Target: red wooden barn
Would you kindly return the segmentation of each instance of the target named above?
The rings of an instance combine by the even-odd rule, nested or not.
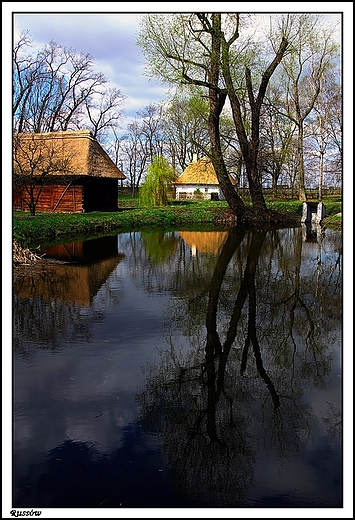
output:
[[[115,164],[88,130],[75,131],[56,132],[33,134],[18,134],[14,135],[13,158],[13,199],[14,209],[23,210],[28,210],[29,188],[33,190],[34,198],[40,192],[35,211],[54,212],[79,212],[102,211],[116,211],[118,204],[118,181],[127,178]]]

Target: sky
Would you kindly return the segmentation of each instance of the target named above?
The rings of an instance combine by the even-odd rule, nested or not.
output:
[[[103,72],[113,86],[119,87],[123,95],[127,96],[124,105],[126,114],[131,117],[135,116],[136,111],[141,109],[150,103],[158,101],[163,98],[166,90],[157,81],[148,79],[144,74],[144,68],[145,60],[135,43],[139,28],[139,19],[143,15],[131,13],[63,13],[14,14],[14,33],[15,37],[25,30],[29,30],[37,45],[41,47],[52,40],[68,48],[72,48],[80,52],[88,53],[93,57],[97,70]]]
[[[136,36],[139,29],[139,19],[141,15],[125,13],[86,13],[62,13],[13,14],[13,31],[15,38],[23,31],[28,29],[37,46],[41,47],[52,40],[64,46],[92,56],[97,70],[104,73],[109,80],[111,86],[119,87],[123,95],[127,96],[124,105],[127,116],[134,117],[137,111],[152,102],[156,102],[163,98],[166,90],[156,81],[150,80],[143,74],[145,61],[138,48],[135,44]]]
[[[135,117],[137,111],[141,110],[150,103],[158,102],[164,98],[167,89],[156,80],[148,78],[144,73],[145,60],[140,48],[135,44],[139,29],[139,19],[148,12],[171,12],[180,8],[179,12],[210,7],[213,12],[217,7],[223,11],[223,5],[227,10],[235,10],[235,2],[218,3],[180,2],[134,2],[107,2],[99,3],[53,2],[49,3],[37,2],[3,2],[2,4],[13,10],[13,36],[16,40],[22,31],[28,30],[37,46],[41,47],[52,40],[64,46],[85,53],[89,53],[93,58],[98,71],[103,72],[113,86],[118,87],[126,98],[124,104],[125,113],[130,118]],[[341,9],[337,3],[289,2],[287,8],[302,11],[310,12],[315,4],[315,11],[331,11],[339,13]],[[281,13],[284,3],[238,3],[238,9],[243,9],[243,5],[247,5],[246,11],[268,12],[272,9]]]

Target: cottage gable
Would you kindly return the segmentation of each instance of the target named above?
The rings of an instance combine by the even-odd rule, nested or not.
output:
[[[185,170],[175,182],[175,184],[186,185],[218,185],[218,180],[213,166],[209,158],[202,158],[189,164]]]
[[[199,196],[207,199],[211,199],[215,196],[218,200],[223,200],[224,196],[219,184],[215,170],[210,159],[205,157],[190,163],[185,170],[175,182],[176,194],[176,199],[191,198],[196,198],[196,189],[200,192]],[[230,176],[229,177],[233,185],[236,181]]]

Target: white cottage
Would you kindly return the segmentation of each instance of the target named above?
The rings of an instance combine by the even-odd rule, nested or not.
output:
[[[194,159],[175,182],[176,199],[192,199],[197,198],[211,200],[211,199],[224,200],[225,198],[219,184],[214,168],[210,159],[205,157],[198,160],[195,156]],[[235,184],[234,178],[230,177],[232,183]]]

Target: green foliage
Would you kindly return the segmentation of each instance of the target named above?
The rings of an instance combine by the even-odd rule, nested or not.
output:
[[[148,170],[144,183],[141,187],[139,193],[140,202],[142,206],[168,206],[168,183],[174,180],[176,176],[173,170],[165,159],[161,156],[155,156]]]
[[[290,199],[288,200],[286,199],[284,200],[266,201],[266,202],[268,209],[286,213],[292,212],[301,214],[302,212],[302,202],[301,202],[297,199]]]
[[[326,209],[326,215],[328,216],[332,216],[342,212],[342,205],[341,201],[335,199],[339,198],[340,197],[335,197],[331,199],[323,198],[323,204],[325,205]]]

